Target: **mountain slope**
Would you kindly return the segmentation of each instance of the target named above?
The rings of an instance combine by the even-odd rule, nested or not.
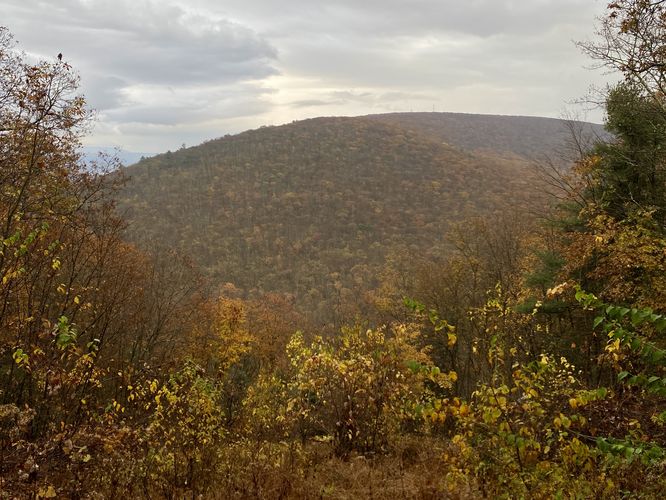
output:
[[[357,302],[363,291],[374,287],[387,257],[398,252],[420,255],[440,255],[446,252],[445,234],[450,223],[471,215],[477,215],[527,202],[535,181],[526,162],[469,153],[443,143],[430,135],[371,118],[319,118],[277,127],[266,127],[143,160],[125,171],[132,177],[121,196],[120,206],[131,222],[131,237],[141,244],[153,242],[175,247],[191,256],[217,284],[232,283],[250,296],[272,291],[292,294],[298,307],[320,320],[328,321],[343,304]]]
[[[395,113],[367,116],[366,118],[398,126],[427,136],[435,140],[442,141],[461,149],[471,151],[491,151],[496,154],[508,154],[539,161],[548,159],[561,163],[564,157],[570,156],[578,146],[577,141],[587,145],[592,141],[609,136],[602,125],[582,122],[539,117],[486,115],[455,113],[421,113]]]

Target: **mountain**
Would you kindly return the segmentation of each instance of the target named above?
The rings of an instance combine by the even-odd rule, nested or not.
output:
[[[446,236],[449,225],[466,217],[529,205],[541,196],[529,161],[518,153],[550,151],[554,145],[552,130],[557,121],[547,121],[542,129],[524,124],[522,118],[463,119],[458,123],[455,115],[414,114],[345,118],[317,118],[274,127],[265,127],[149,158],[123,171],[131,178],[120,195],[119,206],[131,223],[129,237],[141,245],[162,244],[186,252],[218,286],[231,283],[249,297],[273,291],[290,295],[299,309],[322,321],[332,321],[331,312],[342,314],[346,305],[358,303],[364,292],[376,286],[386,259],[398,253],[415,256],[442,256],[450,248]],[[520,140],[519,130],[529,129],[532,142]]]
[[[368,116],[367,118],[385,123],[396,125],[439,141],[443,141],[460,149],[476,152],[490,152],[495,155],[512,156],[539,162],[550,161],[561,164],[567,162],[578,153],[579,147],[587,147],[594,141],[610,137],[602,125],[578,121],[536,117],[467,114],[463,113],[421,113],[394,113]]]
[[[88,162],[96,160],[100,154],[106,155],[118,159],[122,165],[127,166],[138,162],[142,159],[153,155],[152,154],[127,151],[119,148],[100,146],[85,146],[81,148],[81,152],[85,160]]]

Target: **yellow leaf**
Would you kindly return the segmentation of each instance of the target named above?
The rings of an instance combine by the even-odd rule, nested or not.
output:
[[[55,498],[57,495],[54,487],[50,485],[45,489],[40,489],[38,493],[38,498]]]

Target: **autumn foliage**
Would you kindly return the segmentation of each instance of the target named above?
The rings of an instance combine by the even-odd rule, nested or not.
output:
[[[229,169],[260,190],[253,200],[222,189],[213,164],[202,166],[212,181],[201,214],[229,216],[229,228],[244,226],[241,240],[206,233],[205,217],[176,238],[190,238],[201,252],[215,239],[230,260],[225,265],[211,252],[203,270],[175,249],[144,239],[141,249],[129,243],[127,227],[114,206],[123,179],[112,158],[86,164],[77,152],[89,119],[73,70],[63,61],[29,63],[16,49],[8,30],[0,29],[0,488],[3,498],[387,498],[657,498],[666,488],[666,349],[664,185],[662,151],[664,114],[659,69],[625,61],[627,81],[611,91],[607,98],[608,127],[615,137],[582,153],[571,171],[559,171],[560,196],[545,224],[526,217],[524,212],[483,213],[447,228],[449,248],[422,254],[409,245],[372,255],[369,233],[397,239],[400,235],[378,225],[375,215],[392,207],[368,204],[366,223],[347,228],[349,244],[330,249],[298,213],[313,200],[284,187],[298,184],[302,157],[289,164],[289,145],[262,131],[261,148],[272,149],[284,168],[252,173],[236,160],[251,146],[246,134],[208,145],[212,158],[235,158]],[[348,160],[377,169],[359,170],[357,185],[369,189],[374,177],[398,165],[381,147],[366,150],[344,120],[326,120],[281,130],[305,137],[321,132],[345,136],[353,151],[327,151],[330,171],[313,181],[329,187],[327,176],[342,175],[329,162]],[[661,2],[635,1],[611,3],[605,43],[618,44],[664,24]],[[438,162],[432,140],[405,135],[374,117],[356,126],[382,140],[397,141],[421,163]],[[294,206],[293,231],[300,243],[276,237],[268,220],[254,220],[254,204],[266,202],[273,207]],[[417,166],[391,194],[420,205],[423,190],[442,196],[447,189],[436,178],[419,179]],[[205,278],[252,261],[254,245],[261,245],[262,265],[254,269],[255,289]],[[320,258],[319,266],[293,275],[281,272],[287,250]],[[434,218],[412,221],[422,232],[410,231],[402,213],[392,212],[392,220],[409,241],[441,228]],[[306,298],[263,290],[262,280],[288,280],[299,275]],[[172,169],[188,169],[166,157],[152,161],[151,174],[169,179]],[[357,206],[330,192],[321,202],[343,215]],[[362,257],[348,275],[335,274],[330,266],[352,261],[356,253]],[[125,202],[150,203],[136,187],[123,192]],[[469,208],[462,197],[449,207],[462,217]],[[454,153],[461,169],[469,168],[463,153]],[[423,122],[432,135],[436,124]]]

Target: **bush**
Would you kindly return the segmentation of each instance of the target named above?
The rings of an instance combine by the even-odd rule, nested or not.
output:
[[[415,411],[428,395],[425,380],[429,378],[440,387],[449,387],[453,376],[444,375],[432,366],[426,354],[414,347],[414,333],[402,325],[389,334],[381,330],[363,330],[359,327],[343,329],[339,337],[329,341],[319,339],[307,347],[300,334],[294,335],[288,347],[293,374],[289,387],[292,397],[287,405],[291,416],[310,427],[306,432],[314,433],[321,439],[332,441],[336,454],[346,457],[351,451],[374,452],[384,450],[390,438],[398,431],[402,423],[415,418]]]

